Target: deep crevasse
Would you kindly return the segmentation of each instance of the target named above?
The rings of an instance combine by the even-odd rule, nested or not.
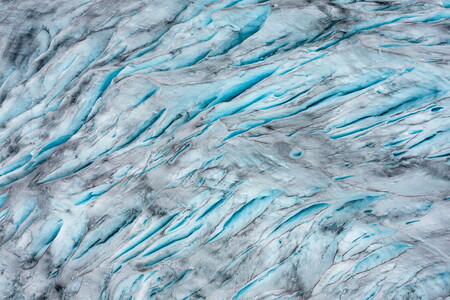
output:
[[[450,294],[449,223],[450,177],[450,74],[449,69],[450,1],[259,0],[71,1],[2,1],[0,7],[0,293],[1,299],[305,299],[443,299]]]

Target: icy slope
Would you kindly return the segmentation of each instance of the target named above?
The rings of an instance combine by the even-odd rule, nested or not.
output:
[[[265,299],[434,299],[450,295],[450,235],[449,230],[450,170],[450,1],[253,0],[174,0],[154,1],[1,0],[0,11],[0,299]]]

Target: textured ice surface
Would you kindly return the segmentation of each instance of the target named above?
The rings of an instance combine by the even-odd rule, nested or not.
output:
[[[0,299],[419,299],[445,299],[450,293],[450,68],[450,1],[400,0],[394,1],[308,0],[127,0],[1,0],[0,7]]]

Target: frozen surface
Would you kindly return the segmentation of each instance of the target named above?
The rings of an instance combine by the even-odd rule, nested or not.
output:
[[[450,0],[357,1],[353,0],[190,0],[125,0],[0,0],[0,299],[422,299],[445,299],[450,293],[450,67]]]

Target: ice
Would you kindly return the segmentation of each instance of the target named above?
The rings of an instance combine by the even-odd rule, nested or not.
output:
[[[450,173],[450,72],[448,63],[450,2],[445,0],[412,1],[201,0],[183,1],[26,0],[1,2],[0,15],[0,299],[422,299],[444,299],[450,295],[449,225]]]

